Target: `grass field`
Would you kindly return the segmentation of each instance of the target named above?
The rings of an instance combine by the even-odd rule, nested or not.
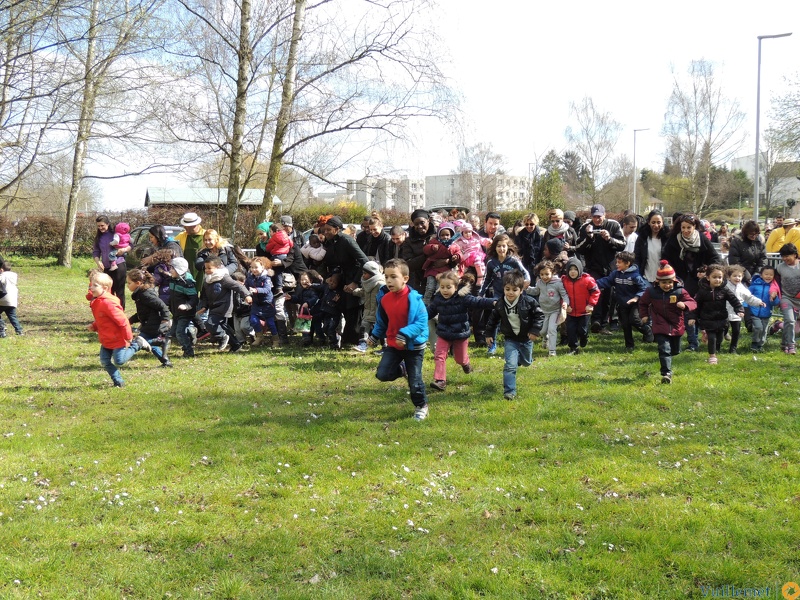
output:
[[[537,347],[534,366],[520,371],[518,400],[502,400],[502,361],[473,350],[474,374],[466,375],[451,362],[447,393],[432,394],[429,420],[415,423],[404,380],[384,385],[373,377],[378,357],[347,352],[260,349],[233,355],[203,346],[195,359],[174,358],[175,369],[160,369],[154,357],[141,353],[122,369],[128,387],[116,390],[99,364],[97,336],[85,330],[92,317],[85,299],[87,261],[78,260],[72,271],[33,259],[16,261],[20,279],[20,317],[28,335],[0,339],[0,598],[700,598],[723,586],[769,589],[769,598],[782,598],[780,586],[800,579],[799,400],[798,357],[781,354],[773,337],[765,354],[722,355],[716,368],[705,364],[706,353],[683,354],[674,360],[674,385],[661,386],[655,347],[639,345],[632,355],[623,354],[621,333],[607,339],[592,335],[585,355],[545,358]],[[424,366],[425,381],[432,380],[433,360],[429,355]]]

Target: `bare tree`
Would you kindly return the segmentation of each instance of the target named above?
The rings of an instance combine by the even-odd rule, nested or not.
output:
[[[745,133],[741,126],[745,115],[740,109],[738,101],[727,98],[715,77],[714,64],[703,59],[690,62],[687,78],[682,78],[673,72],[673,90],[669,100],[663,131],[666,137],[671,163],[682,176],[688,179],[691,186],[690,197],[692,211],[700,215],[706,207],[709,197],[712,166],[727,163],[739,149],[744,141]]]
[[[610,112],[604,112],[597,108],[590,97],[584,97],[579,104],[571,103],[570,107],[571,115],[577,120],[577,127],[567,127],[565,134],[567,139],[588,171],[591,183],[589,191],[593,201],[597,200],[601,188],[608,182],[610,177],[609,160],[613,155],[622,127],[612,116]]]
[[[774,141],[780,145],[781,151],[794,158],[800,160],[800,73],[790,81],[789,91],[773,100],[771,115],[775,132]]]
[[[506,157],[494,151],[491,144],[479,143],[475,145],[463,148],[460,153],[457,174],[459,178],[459,187],[465,206],[480,210],[495,211],[497,207],[494,181],[496,176],[503,173],[506,163]]]

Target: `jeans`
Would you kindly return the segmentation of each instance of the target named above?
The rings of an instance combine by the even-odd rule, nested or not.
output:
[[[207,330],[215,341],[221,342],[224,336],[227,335],[231,339],[235,339],[235,333],[232,328],[228,325],[226,316],[209,313],[206,325]]]
[[[263,332],[265,328],[261,325],[261,321],[263,321],[266,327],[272,335],[277,335],[278,331],[276,325],[274,316],[268,316],[262,312],[252,311],[249,317],[249,326],[247,330],[251,329],[259,333]],[[238,317],[234,317],[235,321]]]
[[[451,346],[453,350],[453,355],[456,363],[462,366],[469,365],[468,346],[468,339],[448,340],[439,337],[436,341],[434,355],[435,361],[434,380],[438,380],[442,381],[446,380],[446,362]]]
[[[193,328],[193,316],[188,315],[174,317],[173,319],[170,336],[176,338],[179,344],[185,352],[193,347],[193,338],[187,330],[191,325]]]
[[[573,351],[577,349],[579,344],[579,340],[585,339],[588,335],[588,326],[590,315],[576,316],[575,317],[568,315],[566,319],[566,323],[567,337],[569,348]]]
[[[11,325],[17,334],[20,335],[24,332],[18,319],[17,314],[16,307],[6,306],[0,306],[0,314],[5,313]],[[0,332],[5,333],[5,324],[3,323],[2,316],[0,316]]]
[[[251,316],[249,315],[244,316],[234,315],[232,319],[235,336],[237,341],[242,344],[246,342],[248,335],[253,335],[254,331],[251,325]]]
[[[690,325],[687,323],[685,328],[688,342],[689,349],[695,351],[699,349],[698,329],[696,324]]]
[[[337,330],[341,321],[341,315],[332,315],[324,313],[322,317],[322,325],[323,339],[326,339],[328,344],[333,348],[339,348],[339,340],[337,334]],[[342,345],[344,345],[344,340],[342,337]]]
[[[783,349],[794,347],[796,342],[795,337],[795,323],[797,318],[795,312],[800,306],[800,300],[785,297],[781,298],[780,307],[783,317],[784,324],[783,325],[781,345]],[[797,308],[794,302],[798,303]]]
[[[672,357],[678,355],[680,351],[681,336],[671,336],[663,334],[657,334],[654,336],[658,349],[658,353],[662,376],[667,375],[672,373]]]
[[[516,394],[516,374],[518,366],[530,366],[533,361],[532,353],[533,349],[533,342],[529,340],[525,342],[520,342],[506,339],[504,343],[505,361],[503,372],[503,378],[504,394]]]
[[[376,378],[381,381],[393,381],[403,376],[400,363],[405,362],[411,399],[415,407],[424,407],[427,403],[427,399],[425,387],[422,377],[422,367],[425,351],[424,347],[413,350],[406,349],[402,350],[391,346],[386,346],[376,371]]]
[[[101,364],[110,376],[113,382],[118,385],[124,383],[118,367],[123,365],[131,359],[136,352],[140,349],[137,343],[133,342],[130,346],[116,349],[111,349],[101,346],[99,355]]]
[[[754,315],[752,323],[751,349],[756,350],[760,350],[765,345],[767,338],[769,327],[769,317],[755,317]]]

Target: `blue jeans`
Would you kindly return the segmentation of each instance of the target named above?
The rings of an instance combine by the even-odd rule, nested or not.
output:
[[[23,333],[22,327],[17,317],[16,307],[6,306],[0,306],[0,332],[5,333],[5,325],[2,319],[2,313],[5,313],[11,325],[19,336]]]
[[[376,372],[376,378],[381,381],[393,381],[403,376],[400,363],[405,362],[411,399],[416,408],[427,405],[426,391],[422,376],[422,365],[425,352],[425,348],[410,350],[402,350],[386,345]]]
[[[231,340],[235,339],[235,333],[232,328],[228,325],[226,317],[217,314],[209,313],[206,325],[207,330],[211,335],[213,340],[220,342],[226,334]]]
[[[699,349],[698,329],[696,324],[694,325],[690,325],[687,323],[685,327],[687,337],[688,341],[688,345],[689,349],[695,351]]]
[[[506,339],[504,343],[505,361],[503,372],[503,378],[504,394],[516,394],[516,374],[518,366],[530,366],[533,361],[532,353],[533,347],[533,342],[529,340],[525,342],[520,342]]]
[[[657,334],[654,336],[657,346],[661,372],[662,376],[667,375],[672,373],[672,357],[680,354],[680,348],[681,336],[671,336],[663,334]]]
[[[193,324],[193,318],[190,314],[185,316],[178,316],[173,318],[172,326],[170,336],[177,338],[179,344],[184,351],[191,349],[193,345],[193,341],[191,336],[187,331],[188,327]]]
[[[116,349],[111,349],[101,346],[99,355],[101,364],[110,376],[112,380],[115,384],[122,384],[123,380],[118,367],[123,365],[131,359],[136,352],[140,349],[137,343],[133,342],[130,346]]]

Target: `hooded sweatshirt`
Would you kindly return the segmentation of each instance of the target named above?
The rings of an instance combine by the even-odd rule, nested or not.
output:
[[[573,309],[568,313],[568,317],[581,317],[588,314],[586,310],[587,306],[595,306],[598,302],[600,298],[600,291],[594,278],[588,274],[583,272],[583,266],[580,260],[574,257],[567,262],[565,269],[565,273],[561,279],[569,299],[569,306]],[[569,271],[574,265],[578,270],[578,278],[572,279],[569,275]]]
[[[352,294],[357,297],[363,298],[364,302],[363,308],[362,321],[375,324],[377,317],[377,298],[380,288],[386,284],[384,275],[380,273],[361,281],[361,287],[354,289]]]
[[[545,282],[541,279],[537,280],[536,285],[529,289],[530,295],[538,297],[539,303],[542,310],[545,314],[551,314],[560,311],[562,303],[569,305],[570,301],[562,281],[557,276],[553,275],[549,281]]]

